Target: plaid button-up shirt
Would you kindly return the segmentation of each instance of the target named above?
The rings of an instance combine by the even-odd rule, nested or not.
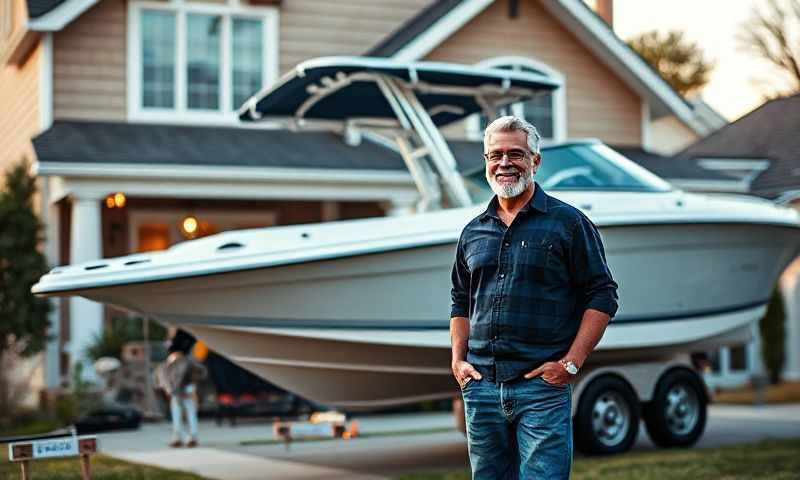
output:
[[[617,287],[606,262],[600,235],[594,224],[577,209],[546,194],[537,183],[532,199],[518,213],[511,225],[506,227],[497,214],[497,197],[493,198],[485,212],[474,219],[465,227],[459,240],[452,275],[452,300],[451,317],[468,317],[470,325],[467,359],[485,377],[492,381],[505,382],[516,378],[545,362],[559,359],[568,351],[577,333],[584,311],[591,308],[614,316],[618,307]]]

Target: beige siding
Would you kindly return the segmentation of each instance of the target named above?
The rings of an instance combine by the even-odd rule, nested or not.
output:
[[[567,114],[567,136],[571,138],[588,137],[597,137],[609,143],[635,145],[641,145],[641,107],[640,98],[620,80],[536,1],[519,3],[519,16],[515,19],[509,19],[507,2],[496,2],[463,27],[427,56],[429,60],[475,63],[492,57],[512,55],[533,58],[551,66],[566,76]]]
[[[24,158],[31,162],[36,159],[30,139],[39,132],[40,124],[38,87],[39,83],[41,45],[40,43],[22,65],[11,65],[3,64],[0,69],[0,183],[8,167]]]
[[[673,115],[669,115],[654,121],[650,124],[650,143],[649,148],[653,151],[665,155],[671,155],[681,150],[689,145],[699,139],[698,135]]]
[[[127,6],[125,0],[103,0],[89,10],[62,31],[54,34],[53,87],[54,119],[124,120],[126,116],[126,28]]]
[[[280,72],[284,73],[298,63],[314,57],[333,55],[359,55],[364,53],[402,25],[429,4],[433,0],[284,0],[280,7]]]

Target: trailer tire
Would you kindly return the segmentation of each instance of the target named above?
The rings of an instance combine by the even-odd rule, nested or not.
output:
[[[639,423],[641,416],[638,398],[630,386],[620,378],[613,376],[602,376],[595,379],[588,385],[580,396],[579,402],[574,421],[575,442],[578,450],[586,454],[599,454],[603,455],[621,453],[630,449],[638,436]]]
[[[696,373],[683,369],[677,369],[666,374],[657,384],[652,400],[644,406],[644,418],[648,434],[652,441],[657,445],[663,447],[683,447],[692,445],[697,442],[704,431],[707,418],[707,397],[701,381]]]

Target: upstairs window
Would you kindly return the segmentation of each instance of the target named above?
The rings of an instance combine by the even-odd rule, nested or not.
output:
[[[566,108],[564,79],[561,74],[548,66],[534,60],[521,57],[500,57],[480,62],[478,66],[534,73],[549,77],[559,82],[562,86],[551,92],[540,95],[530,100],[510,105],[499,110],[493,118],[489,119],[485,114],[477,115],[468,121],[467,129],[469,136],[478,139],[482,138],[486,126],[495,118],[505,115],[514,115],[525,119],[537,128],[543,139],[560,141],[566,139]]]
[[[129,27],[129,117],[134,120],[175,122],[183,120],[192,123],[236,121],[235,112],[248,98],[277,79],[277,10],[273,7],[250,6],[235,0],[213,2],[147,1],[132,0],[130,4]]]

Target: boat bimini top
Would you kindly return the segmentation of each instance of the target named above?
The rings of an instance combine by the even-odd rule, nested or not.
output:
[[[293,130],[319,128],[336,130],[346,135],[363,133],[385,145],[389,145],[401,154],[421,195],[418,211],[424,211],[439,208],[443,200],[439,185],[444,184],[447,205],[457,207],[469,206],[471,201],[457,168],[454,157],[438,128],[463,119],[472,114],[481,112],[492,118],[504,106],[545,94],[559,85],[541,74],[432,62],[401,62],[380,58],[356,57],[323,57],[300,63],[276,83],[247,100],[237,113],[242,121],[268,121],[280,123]]]

